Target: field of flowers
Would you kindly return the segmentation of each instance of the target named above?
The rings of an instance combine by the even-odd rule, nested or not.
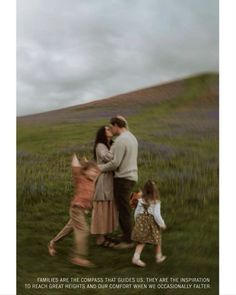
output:
[[[218,75],[205,75],[185,81],[180,93],[170,99],[163,99],[160,103],[133,105],[123,103],[118,110],[127,117],[131,131],[136,135],[139,143],[139,156],[138,160],[139,178],[136,189],[142,186],[148,178],[158,181],[162,203],[162,215],[169,229],[163,235],[163,252],[169,257],[163,264],[157,265],[154,261],[154,250],[150,245],[144,250],[143,259],[147,264],[146,269],[139,269],[131,265],[132,250],[115,250],[95,246],[95,237],[90,237],[90,257],[98,267],[87,271],[69,263],[68,258],[73,242],[73,235],[69,236],[58,244],[58,256],[49,257],[47,250],[48,241],[58,232],[68,219],[68,210],[73,191],[70,165],[71,155],[75,152],[79,157],[85,155],[91,159],[94,136],[98,127],[108,122],[109,118],[116,113],[112,105],[104,106],[104,114],[100,107],[96,113],[96,107],[87,110],[81,114],[82,121],[40,122],[32,124],[18,121],[17,148],[17,271],[19,295],[36,294],[42,295],[47,294],[110,294],[111,290],[98,289],[93,290],[63,289],[28,289],[25,284],[37,283],[37,278],[68,277],[120,277],[124,278],[143,277],[209,278],[211,282],[211,289],[166,289],[158,290],[146,289],[112,290],[113,294],[158,294],[162,295],[173,294],[177,295],[218,294],[218,231],[219,224],[218,157],[219,109],[217,93]]]

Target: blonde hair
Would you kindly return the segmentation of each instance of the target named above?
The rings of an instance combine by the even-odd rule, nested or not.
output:
[[[93,161],[82,161],[81,172],[81,174],[87,174],[85,173],[91,169],[98,169],[97,163]]]
[[[128,125],[128,121],[122,116],[121,115],[117,115],[116,118],[120,119],[121,121],[125,122],[125,128],[129,129]]]

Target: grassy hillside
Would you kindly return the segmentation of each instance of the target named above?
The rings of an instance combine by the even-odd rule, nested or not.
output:
[[[18,295],[33,294],[107,294],[122,294],[169,294],[181,295],[208,294],[218,294],[218,138],[218,75],[208,74],[149,88],[84,105],[46,113],[18,118],[17,147],[17,199]],[[135,268],[130,262],[134,250],[118,250],[95,247],[94,237],[90,237],[90,256],[98,267],[91,270],[84,270],[69,263],[68,258],[73,240],[71,236],[58,244],[58,256],[50,257],[47,252],[47,243],[61,228],[68,219],[68,207],[73,192],[72,188],[70,162],[71,154],[76,152],[78,156],[85,155],[91,159],[93,141],[97,128],[108,122],[109,118],[117,114],[122,114],[128,119],[130,128],[139,141],[139,180],[135,188],[141,187],[148,178],[153,178],[159,182],[162,204],[162,214],[169,228],[163,235],[163,251],[168,257],[167,261],[161,265],[156,265],[154,261],[154,251],[150,245],[144,250],[143,259],[148,264],[145,269]],[[84,277],[143,277],[208,277],[211,281],[211,289],[165,289],[157,290],[147,289],[143,290],[131,289],[118,290],[90,289],[26,289],[24,284],[35,284],[38,277]]]

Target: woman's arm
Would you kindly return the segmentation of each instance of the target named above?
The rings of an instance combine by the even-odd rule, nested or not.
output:
[[[97,159],[98,158],[99,158],[105,163],[106,163],[113,159],[113,153],[110,151],[109,150],[104,144],[99,143],[96,148]]]

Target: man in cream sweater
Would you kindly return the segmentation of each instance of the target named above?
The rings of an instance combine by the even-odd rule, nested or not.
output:
[[[131,209],[129,203],[129,197],[132,190],[134,186],[138,179],[137,156],[138,158],[138,144],[137,140],[133,134],[128,130],[128,125],[126,120],[122,116],[117,116],[110,120],[112,134],[117,136],[117,137],[114,143],[111,147],[111,152],[113,155],[113,159],[109,162],[105,164],[99,165],[99,169],[103,172],[110,171],[114,171],[114,195],[118,209],[119,213],[119,220],[120,226],[123,232],[122,242],[118,244],[116,248],[128,248],[133,246],[131,239],[132,226],[131,219]]]

